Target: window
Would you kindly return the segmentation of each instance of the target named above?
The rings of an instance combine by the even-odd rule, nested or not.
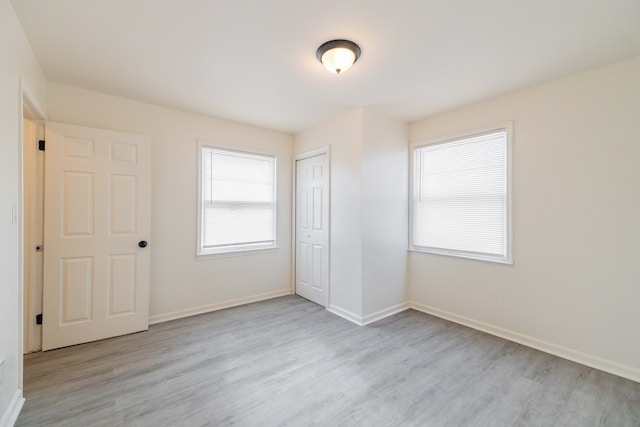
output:
[[[200,197],[198,255],[203,255],[262,249],[275,247],[276,195],[275,190],[275,180],[276,160],[274,156],[219,148],[200,144]]]
[[[508,125],[460,137],[418,145],[413,148],[413,180],[411,248],[415,250],[506,263],[511,263],[510,242],[510,148],[511,129]]]

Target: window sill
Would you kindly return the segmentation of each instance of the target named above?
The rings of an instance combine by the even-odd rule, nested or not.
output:
[[[230,257],[235,257],[249,255],[261,255],[270,252],[274,252],[279,250],[281,248],[278,246],[272,246],[274,247],[239,250],[232,251],[207,254],[196,254],[196,261],[205,261],[215,259],[225,258]]]
[[[416,248],[408,248],[409,252],[447,256],[457,258],[469,259],[472,260],[489,262],[499,264],[508,265],[512,265],[514,264],[512,259],[501,259],[490,257],[476,256],[469,254],[444,251],[433,250],[429,250]]]

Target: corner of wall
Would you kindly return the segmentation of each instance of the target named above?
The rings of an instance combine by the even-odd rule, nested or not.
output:
[[[0,419],[0,427],[13,427],[17,420],[25,401],[25,400],[22,394],[22,390],[18,389],[15,393],[9,405]]]

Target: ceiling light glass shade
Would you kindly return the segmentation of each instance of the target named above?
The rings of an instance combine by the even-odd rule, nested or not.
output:
[[[338,74],[341,72],[345,71],[351,67],[355,61],[355,55],[353,51],[345,48],[335,48],[329,50],[322,55],[321,61],[328,71]]]
[[[327,70],[335,74],[339,74],[347,70],[356,62],[360,55],[361,51],[358,45],[353,42],[346,40],[332,40],[321,45],[317,51],[317,57]]]

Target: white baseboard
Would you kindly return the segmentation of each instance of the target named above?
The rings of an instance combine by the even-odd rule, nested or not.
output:
[[[252,295],[247,297],[233,299],[220,302],[172,312],[150,316],[149,321],[150,325],[169,321],[192,316],[242,305],[279,297],[289,295],[292,293],[290,288],[259,294]]]
[[[25,401],[22,394],[22,390],[18,389],[15,393],[13,398],[7,409],[5,411],[0,420],[0,427],[13,427],[20,413]]]
[[[354,313],[334,305],[330,305],[326,309],[330,312],[346,319],[360,326],[365,326],[410,308],[409,303],[401,303],[365,316],[360,316]]]
[[[335,305],[330,304],[326,309],[330,312],[339,316],[354,323],[359,326],[363,326],[362,317],[358,315],[347,310],[341,308]]]
[[[409,303],[404,302],[370,314],[366,315],[362,317],[362,325],[368,325],[375,322],[398,313],[406,310],[410,308]]]
[[[409,305],[413,309],[484,332],[566,359],[587,366],[622,377],[638,382],[640,382],[640,369],[624,365],[594,356],[575,350],[558,345],[486,323],[478,321],[416,302],[410,302]]]

